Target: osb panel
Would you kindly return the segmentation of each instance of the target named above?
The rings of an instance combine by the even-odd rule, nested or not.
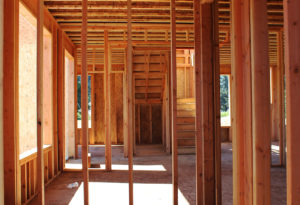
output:
[[[110,116],[111,120],[110,123],[111,139],[112,144],[123,144],[124,140],[123,129],[123,73],[114,73],[110,75],[111,81],[110,87],[111,91]],[[94,144],[103,144],[105,140],[105,103],[106,97],[105,99],[104,80],[104,74],[95,74],[94,89],[94,111],[95,119],[94,126],[93,131],[94,129]]]
[[[119,95],[119,93],[116,93],[115,88],[115,82],[116,84],[115,78],[115,74],[111,74],[110,76],[111,80],[110,88],[111,92],[110,107],[111,105],[110,112],[110,123],[111,139],[111,143],[113,144],[117,144],[117,127],[116,110],[116,102],[115,100],[117,95]]]
[[[116,110],[116,114],[117,136],[117,143],[119,144],[123,144],[124,140],[124,135],[123,130],[124,132],[123,125],[123,74],[114,74],[115,76],[115,93],[117,94],[115,98]]]
[[[150,130],[151,129],[150,126],[151,126],[150,123],[150,104],[141,104],[140,107],[140,124],[141,144],[151,144],[152,142]]]
[[[44,30],[44,42],[43,57],[44,61],[43,62],[43,69],[44,67],[43,74],[43,91],[44,89],[43,96],[44,101],[43,104],[43,132],[44,144],[48,145],[52,144],[53,136],[53,97],[52,76],[52,38],[51,33],[45,29]],[[72,117],[74,118],[74,114]],[[73,126],[74,128],[74,124],[73,122]]]
[[[140,132],[140,137],[137,132],[136,134],[137,138],[136,142],[139,144],[161,144],[162,142],[162,104],[140,104],[135,107],[137,112],[139,106],[140,108],[139,117],[136,111],[136,123],[137,129],[135,130]],[[137,120],[138,116],[139,118],[140,117],[140,121]]]
[[[135,138],[136,136],[135,140],[136,144],[141,144],[140,133],[140,119],[139,121],[140,117],[140,104],[136,104],[135,107]]]
[[[177,68],[177,98],[185,98],[185,75],[184,68],[180,67],[182,68]]]
[[[104,75],[102,74],[95,74],[94,89],[95,93],[94,94],[94,106],[95,104],[94,111],[95,118],[94,127],[94,140],[95,144],[102,144],[104,143],[105,135],[105,101],[104,82]]]
[[[66,158],[75,156],[75,123],[74,119],[75,113],[74,106],[74,74],[75,76],[74,69],[74,60],[72,56],[66,51],[65,52],[65,94],[64,98],[65,102],[65,140]]]
[[[188,69],[187,67],[186,74],[186,98],[193,98],[195,96],[194,89],[195,88],[194,83],[195,80],[194,75],[195,77],[194,73],[194,69],[193,67],[189,67]]]
[[[195,79],[194,74],[194,68],[191,63],[191,54],[195,51],[191,50],[186,50],[180,49],[178,50],[177,51],[177,58],[176,56],[177,62],[177,98],[193,98],[194,96],[194,83]]]
[[[123,133],[123,74],[121,73],[117,73],[115,74],[111,74],[111,130],[112,144],[122,144],[124,140]]]
[[[161,144],[162,142],[162,104],[152,104],[152,144]]]
[[[19,142],[20,154],[31,149],[35,148],[37,145],[37,128],[36,124],[37,116],[36,112],[37,102],[35,97],[37,92],[36,83],[36,67],[37,45],[36,35],[37,35],[36,25],[36,21],[29,11],[26,10],[24,6],[20,6],[20,11],[19,26],[20,31],[19,42],[19,131]]]

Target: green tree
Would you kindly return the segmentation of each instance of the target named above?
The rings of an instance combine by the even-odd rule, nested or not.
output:
[[[229,108],[229,81],[228,76],[224,75],[221,75],[220,78],[220,104],[221,112],[227,112]]]
[[[77,119],[80,120],[81,118],[81,76],[77,76]],[[91,76],[88,76],[88,109],[90,112],[91,108]]]

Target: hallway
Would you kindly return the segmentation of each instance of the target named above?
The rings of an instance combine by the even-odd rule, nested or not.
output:
[[[151,147],[154,152],[148,151],[148,156],[134,157],[134,202],[138,205],[172,205],[172,188],[171,155],[159,154],[155,145]],[[100,204],[111,205],[128,204],[128,171],[120,170],[110,172],[100,171],[90,171],[90,203],[95,205]],[[46,197],[45,195],[46,204],[50,205],[83,204],[82,172],[65,172],[56,179],[45,189]],[[179,205],[188,204],[195,205],[195,155],[179,155]],[[222,143],[222,205],[232,205],[232,147],[230,143]],[[285,188],[285,168],[273,167],[271,171],[272,184],[271,188],[272,194],[272,205],[281,205],[286,203]],[[122,158],[122,147],[115,147],[112,152],[113,158],[113,163],[112,167],[118,169],[127,169],[127,159]],[[279,159],[275,149],[273,149],[272,157],[275,164]],[[71,189],[67,186],[78,181],[79,186]],[[101,168],[105,165],[103,156],[100,160],[102,163]],[[38,204],[36,200],[29,204]]]

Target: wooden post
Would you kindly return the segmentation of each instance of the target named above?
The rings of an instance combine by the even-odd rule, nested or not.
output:
[[[58,145],[59,165],[59,171],[63,171],[65,164],[65,151],[64,153],[65,147],[65,113],[64,92],[64,81],[65,83],[64,76],[64,60],[63,39],[63,32],[60,28],[58,31],[58,35],[57,40],[58,41],[57,58],[58,63],[57,64],[57,73],[58,71],[57,78],[57,91],[58,121]]]
[[[194,38],[195,60],[195,69],[194,67],[195,75],[195,96],[196,118],[195,116],[196,145],[196,205],[200,205],[204,203],[203,192],[203,168],[204,170],[203,163],[203,152],[202,145],[203,141],[202,128],[202,93],[201,88],[202,84],[201,73],[201,20],[201,2],[198,0],[194,0]]]
[[[176,64],[176,2],[175,0],[171,0],[171,33],[171,89],[172,117],[172,169],[172,173],[173,195],[173,204],[176,205],[178,204],[178,160],[177,139],[177,93]]]
[[[89,184],[88,162],[88,85],[87,62],[87,22],[88,18],[87,13],[87,6],[88,0],[82,0],[82,19],[81,42],[81,50],[82,58],[81,56],[82,61],[81,66],[82,71],[81,74],[82,74],[81,79],[81,99],[82,121],[82,167],[84,183],[84,204],[87,205],[89,204],[89,189],[88,182]]]
[[[52,96],[53,102],[53,133],[54,137],[53,146],[54,157],[53,155],[54,166],[54,170],[55,176],[58,172],[58,128],[57,124],[58,120],[58,114],[57,110],[58,106],[57,99],[58,99],[57,84],[58,65],[57,64],[58,56],[57,47],[58,49],[57,42],[58,44],[57,35],[58,34],[56,25],[53,25],[52,28],[52,36],[53,42],[52,40],[53,46],[52,45],[53,71],[53,82],[52,80],[53,88],[53,98]]]
[[[266,205],[270,204],[271,197],[270,188],[271,190],[270,173],[271,149],[270,151],[271,136],[270,89],[270,76],[268,44],[268,30],[267,7],[267,0],[250,0],[250,14],[251,36],[251,72],[252,94],[252,120],[253,154],[253,204],[262,204]]]
[[[18,127],[18,88],[19,54],[19,0],[4,0],[4,36],[3,43],[4,41],[3,51],[3,140],[3,145],[4,157],[3,161],[4,165],[4,204],[21,204],[21,186],[20,181],[21,181],[19,164],[19,150]]]
[[[127,94],[128,102],[128,116],[127,114],[128,120],[127,119],[128,125],[128,143],[127,141],[128,149],[128,154],[129,174],[129,205],[133,205],[133,138],[134,140],[133,133],[133,122],[134,118],[133,111],[133,86],[132,88],[133,80],[133,67],[132,69],[133,64],[132,60],[133,54],[132,39],[132,2],[131,0],[127,0],[127,13],[128,17],[127,34],[127,80],[128,86],[127,90],[128,96]]]
[[[78,49],[76,46],[74,54],[74,120],[75,138],[75,159],[79,158],[78,157],[78,135],[79,137],[77,130],[78,130],[77,113],[77,104],[78,100],[77,85],[77,76],[78,58]]]
[[[234,181],[233,185],[234,193],[234,204],[270,204],[270,137],[271,133],[270,120],[270,78],[268,56],[268,37],[267,14],[267,2],[251,0],[247,1],[234,0],[232,4],[232,54],[233,76],[232,80],[233,90],[232,106],[233,110],[233,175]]]
[[[37,192],[38,200],[41,205],[45,204],[44,181],[44,163],[43,142],[43,120],[42,122],[43,116],[43,36],[44,14],[44,0],[38,0],[37,3],[37,187]]]
[[[252,204],[252,129],[251,125],[252,119],[251,100],[251,78],[250,49],[250,27],[249,23],[250,19],[249,14],[249,0],[232,0],[232,26],[231,30],[232,54],[232,108],[232,132],[233,138],[232,142],[233,158],[233,205],[244,204]]]
[[[202,198],[204,200],[198,203],[209,204],[221,203],[220,189],[221,183],[220,178],[220,156],[215,158],[215,153],[220,152],[220,128],[219,89],[219,76],[220,70],[219,65],[218,46],[214,45],[218,43],[218,30],[217,25],[219,24],[215,21],[216,15],[216,7],[217,3],[203,3],[201,7],[201,51],[194,50],[196,55],[196,52],[200,53],[201,60],[197,59],[201,65],[201,69],[197,69],[195,77],[196,78],[196,96],[196,105],[199,103],[200,110],[196,116],[202,116],[198,125],[201,132],[200,134],[202,141],[199,146],[202,146],[202,154],[200,160],[202,159],[202,187],[203,185]],[[197,72],[200,72],[200,80],[198,75],[197,79]],[[218,163],[214,160],[219,160]],[[200,102],[197,102],[200,98]],[[219,174],[219,176],[215,175]]]
[[[95,74],[92,74],[91,77],[91,136],[89,136],[89,144],[95,144]],[[93,66],[94,68],[92,69],[95,69],[95,66]]]
[[[111,121],[111,90],[111,86],[110,67],[110,52],[108,38],[108,32],[106,29],[104,32],[104,55],[105,63],[104,61],[105,69],[105,97],[105,134],[106,138],[105,143],[105,158],[106,170],[109,171],[111,170],[111,131],[110,127]]]
[[[220,100],[220,56],[219,51],[220,53],[219,38],[219,17],[218,19],[219,7],[218,9],[219,1],[214,1],[212,5],[212,13],[213,29],[212,34],[213,38],[211,48],[212,46],[212,66],[213,74],[212,79],[214,100],[214,112],[213,116],[214,125],[213,130],[214,128],[214,168],[215,196],[216,197],[215,202],[216,205],[222,205],[222,195],[221,162],[221,123]],[[205,49],[204,43],[203,45],[202,49]]]
[[[285,166],[286,163],[285,158],[286,154],[285,147],[285,105],[284,84],[284,54],[283,35],[283,31],[279,31],[277,35],[277,40],[278,44],[277,51],[277,56],[278,74],[277,78],[278,78],[277,82],[278,88],[278,93],[279,97],[278,102],[279,111],[278,116],[279,119],[278,126],[280,126],[279,133],[280,136],[279,141],[280,161],[280,166]]]
[[[287,151],[287,205],[300,204],[300,165],[299,161],[300,151],[300,139],[299,141],[300,132],[299,119],[300,111],[299,107],[300,103],[300,92],[299,94],[300,86],[300,37],[300,14],[299,10],[300,6],[300,0],[284,0],[284,18],[285,40],[285,64],[286,84],[287,98],[286,96],[287,104]]]
[[[271,69],[271,84],[272,96],[271,94],[272,99],[271,118],[272,116],[271,123],[271,130],[272,128],[271,138],[272,142],[274,139],[275,141],[279,140],[279,155],[280,159],[279,164],[271,164],[274,166],[283,166],[283,151],[284,153],[283,144],[283,122],[284,124],[283,118],[284,116],[282,112],[284,107],[282,94],[283,96],[283,83],[282,68],[279,63],[277,66],[272,66]],[[279,54],[277,58],[280,58]],[[278,49],[279,51],[279,47],[278,45]]]
[[[165,89],[167,97],[166,110],[166,151],[167,153],[171,153],[171,115],[171,93],[170,74],[171,70],[170,61],[170,54],[168,53],[165,54],[166,62],[166,74]]]
[[[128,114],[128,89],[127,87],[128,83],[127,64],[127,55],[125,54],[125,58],[124,61],[125,63],[123,75],[123,115],[124,121],[123,119],[124,141],[124,147],[123,151],[124,153],[124,157],[128,157],[128,119],[129,121]],[[127,49],[125,49],[125,53],[126,53],[127,53]]]

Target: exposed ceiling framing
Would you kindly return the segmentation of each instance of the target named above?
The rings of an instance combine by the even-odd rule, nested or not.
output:
[[[132,31],[133,45],[141,47],[147,47],[151,46],[170,47],[170,0],[134,0],[132,3]],[[123,0],[119,1],[115,0],[88,0],[88,46],[101,46],[104,42],[104,30],[108,30],[110,42],[118,47],[125,47],[119,44],[126,43],[127,37],[127,1]],[[57,0],[45,0],[45,5],[49,10],[63,29],[76,46],[81,44],[81,0],[71,0],[67,1]],[[178,47],[193,47],[194,36],[193,27],[193,0],[176,0],[176,9],[177,33]],[[268,16],[270,32],[270,63],[274,65],[277,61],[277,35],[275,31],[281,30],[283,26],[283,4],[282,0],[268,0]],[[219,13],[220,39],[220,52],[221,64],[230,64],[230,0],[219,0]],[[98,50],[94,48],[89,51],[90,56],[97,56],[92,54]]]

